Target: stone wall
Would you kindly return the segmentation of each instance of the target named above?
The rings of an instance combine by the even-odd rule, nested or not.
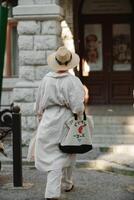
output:
[[[14,8],[13,12],[14,18],[18,19],[18,24],[17,28],[19,37],[18,36],[19,59],[19,79],[13,91],[13,99],[15,103],[21,107],[22,117],[22,140],[23,144],[28,144],[33,134],[35,134],[37,127],[37,121],[34,110],[34,106],[36,98],[37,90],[41,80],[44,76],[50,69],[47,65],[47,56],[54,51],[63,44],[69,48],[69,49],[74,51],[73,34],[73,23],[72,4],[72,0],[23,0],[19,0],[19,5]]]
[[[34,106],[36,98],[37,90],[41,80],[44,76],[50,69],[47,64],[47,56],[58,48],[62,43],[61,34],[62,30],[61,25],[61,21],[63,17],[63,11],[61,7],[57,5],[59,1],[40,1],[33,0],[29,1],[21,0],[19,2],[19,6],[15,7],[13,12],[14,16],[18,21],[18,25],[17,27],[19,38],[18,36],[19,58],[19,80],[16,85],[13,92],[13,98],[15,103],[21,107],[22,117],[22,138],[23,144],[28,144],[30,139],[35,132],[37,127],[37,121],[34,110]],[[27,9],[31,8],[29,12],[27,14]],[[43,14],[42,6],[45,12]],[[33,4],[38,4],[37,7]]]
[[[47,56],[54,51],[63,44],[69,48],[69,49],[74,51],[73,36],[73,29],[72,0],[66,0],[62,1],[56,0],[19,0],[19,6],[15,7],[13,12],[14,16],[18,21],[18,27],[17,27],[19,38],[18,36],[19,58],[19,79],[13,91],[13,98],[15,103],[21,107],[22,117],[22,138],[23,144],[28,144],[33,134],[35,134],[37,127],[37,121],[34,110],[34,106],[36,98],[37,89],[41,80],[44,76],[50,69],[47,65]]]

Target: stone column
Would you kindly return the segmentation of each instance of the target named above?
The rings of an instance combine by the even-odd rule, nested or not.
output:
[[[18,20],[18,24],[17,28],[18,32],[19,61],[19,80],[17,84],[14,89],[14,102],[21,107],[22,117],[22,135],[23,143],[28,144],[30,139],[35,131],[37,127],[37,122],[36,117],[34,111],[34,105],[36,97],[37,92],[37,88],[41,80],[44,76],[50,69],[47,65],[47,56],[55,50],[61,45],[61,22],[63,15],[63,11],[59,4],[59,0],[19,0],[19,5],[13,9],[13,13],[14,17]]]

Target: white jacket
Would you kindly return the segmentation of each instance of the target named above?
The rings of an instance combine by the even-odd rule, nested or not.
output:
[[[47,171],[61,168],[69,166],[75,161],[75,155],[71,155],[60,152],[58,145],[62,138],[64,134],[66,134],[68,130],[65,124],[66,121],[71,117],[73,113],[82,113],[84,109],[84,90],[83,86],[81,82],[77,77],[70,74],[69,72],[60,74],[55,72],[50,72],[44,77],[38,90],[36,105],[36,112],[43,113],[42,119],[38,127],[35,144],[35,164],[36,168],[42,171]]]

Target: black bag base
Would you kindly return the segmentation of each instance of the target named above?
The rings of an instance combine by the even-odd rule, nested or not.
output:
[[[60,144],[59,143],[59,148],[62,152],[70,154],[80,154],[85,153],[92,150],[93,149],[92,145],[87,145],[73,146],[63,146]]]

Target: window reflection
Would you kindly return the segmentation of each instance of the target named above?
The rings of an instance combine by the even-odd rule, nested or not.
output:
[[[128,24],[114,24],[113,27],[113,70],[118,71],[127,71],[131,70],[131,45],[130,47],[131,42],[130,29],[130,25]]]
[[[86,64],[87,65],[89,65],[89,69],[92,71],[101,71],[103,67],[102,66],[103,61],[102,60],[102,28],[100,24],[88,24],[84,26],[86,27],[85,28],[84,33],[85,33],[84,37],[84,41],[85,57],[86,65],[84,62],[84,68],[87,68]]]

